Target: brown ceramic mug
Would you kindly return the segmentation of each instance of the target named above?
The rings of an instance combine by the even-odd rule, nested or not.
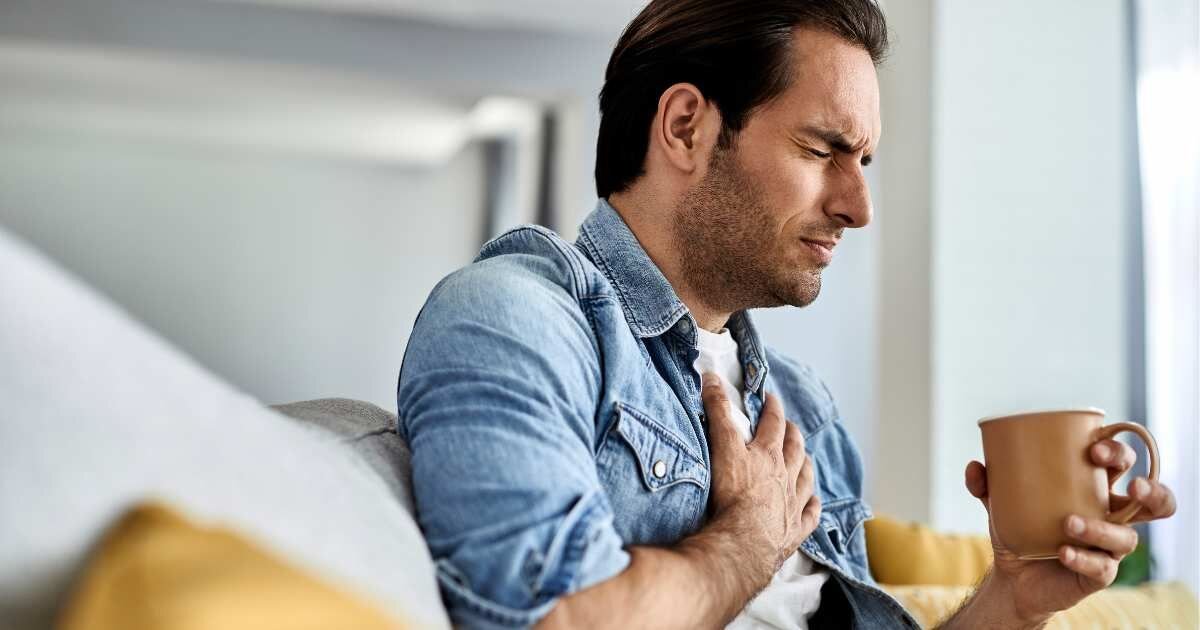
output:
[[[1153,436],[1141,425],[1123,422],[1101,426],[1105,412],[1094,407],[1052,411],[1038,411],[980,419],[978,423],[982,433],[990,511],[996,535],[1002,544],[1023,559],[1055,559],[1060,546],[1071,543],[1064,533],[1064,520],[1072,514],[1123,524],[1132,519],[1140,506],[1135,501],[1116,512],[1109,512],[1111,488],[1106,469],[1093,464],[1089,451],[1093,444],[1126,431],[1134,432],[1144,441],[1149,453],[1149,479],[1158,479],[1158,450]]]

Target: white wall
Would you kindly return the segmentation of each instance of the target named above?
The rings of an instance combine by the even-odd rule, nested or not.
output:
[[[888,16],[892,51],[879,71],[883,131],[877,164],[880,182],[876,203],[880,247],[878,255],[879,293],[876,339],[879,360],[875,363],[879,394],[879,408],[872,432],[880,447],[875,450],[874,473],[868,478],[877,512],[913,521],[928,522],[931,516],[932,380],[930,343],[931,337],[931,200],[932,12],[933,0],[906,0],[884,6]]]
[[[1128,391],[1130,224],[1138,208],[1132,202],[1133,153],[1127,6],[1122,0],[1025,1],[1004,3],[951,0],[935,3],[933,300],[934,414],[932,486],[934,524],[947,529],[986,531],[986,513],[963,488],[963,470],[968,459],[982,457],[976,419],[989,414],[1025,408],[1094,405],[1110,410],[1110,419],[1123,420],[1129,404]]]
[[[69,137],[0,128],[0,225],[30,241],[214,371],[267,403],[332,396],[359,398],[393,409],[395,381],[409,330],[428,291],[444,274],[472,260],[481,234],[482,161],[479,150],[469,147],[444,168],[408,172],[370,162],[330,161],[179,145],[128,142],[73,134]]]
[[[395,381],[408,331],[433,283],[475,256],[482,233],[483,156],[477,148],[468,149],[443,168],[405,171],[367,160],[307,158],[167,142],[141,143],[73,134],[34,133],[12,116],[11,95],[0,89],[0,224],[32,241],[230,381],[267,402],[326,396],[351,396],[393,408]],[[286,114],[322,109],[359,84],[368,108],[391,106],[379,93],[400,90],[465,104],[493,94],[551,103],[573,127],[562,130],[562,180],[554,191],[566,224],[590,210],[595,101],[610,43],[596,34],[557,33],[518,27],[489,29],[388,17],[216,2],[163,3],[152,0],[107,0],[83,4],[66,0],[0,4],[0,44],[116,51],[130,57],[281,70],[286,76],[337,76],[337,85],[308,83],[311,94],[286,101]],[[121,92],[117,101],[153,108],[164,104]],[[85,93],[73,111],[89,114],[95,94]],[[203,83],[183,90],[211,106]],[[168,105],[189,96],[171,95]]]

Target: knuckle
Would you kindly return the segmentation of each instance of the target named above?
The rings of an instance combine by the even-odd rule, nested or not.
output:
[[[1169,497],[1159,492],[1156,496],[1152,494],[1148,502],[1148,506],[1153,513],[1163,516],[1170,516],[1175,510],[1174,502]]]
[[[802,467],[800,471],[800,479],[806,483],[811,483],[814,477],[813,466],[812,468],[811,463],[806,460],[802,463]]]
[[[1170,508],[1173,512],[1175,504],[1174,496],[1166,486],[1155,482],[1152,485],[1151,497],[1156,500],[1161,507]]]
[[[1107,527],[1100,537],[1098,544],[1105,549],[1121,553],[1128,553],[1136,544],[1136,535],[1131,528],[1114,525],[1111,527]]]
[[[1137,547],[1139,543],[1139,537],[1137,531],[1129,528],[1129,534],[1126,539],[1124,549],[1125,554],[1132,553]]]
[[[1102,579],[1104,570],[1103,560],[1097,557],[1094,552],[1086,551],[1079,552],[1079,554],[1082,571],[1085,574],[1096,579]]]
[[[815,479],[817,475],[817,472],[815,463],[810,455],[805,455],[804,466],[810,476]]]
[[[1102,561],[1102,566],[1100,571],[1101,581],[1105,584],[1111,584],[1116,578],[1118,563],[1112,559],[1107,559]]]

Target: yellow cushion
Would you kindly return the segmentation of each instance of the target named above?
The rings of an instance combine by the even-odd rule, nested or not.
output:
[[[62,630],[310,630],[340,628],[379,630],[404,627],[370,604],[312,577],[278,560],[236,534],[222,529],[199,527],[159,504],[146,503],[129,510],[105,536],[93,553],[65,607],[58,627]]]
[[[992,562],[992,552],[989,539],[984,536],[965,536],[941,534],[923,525],[903,522],[884,516],[880,516],[868,521],[865,526],[867,551],[871,571],[877,582],[895,585],[974,585],[982,578]]]
[[[971,593],[991,564],[992,558],[990,540],[985,536],[964,536],[940,534],[925,526],[884,517],[878,517],[866,523],[866,540],[871,571],[878,582],[905,606],[924,627],[932,627],[954,612]],[[1090,596],[1074,607],[1055,616],[1047,628],[1063,630],[1088,628],[1108,630],[1153,628],[1194,630],[1200,627],[1200,603],[1185,585],[1153,583],[1135,587],[1113,587]]]
[[[1070,609],[1055,615],[1046,627],[1052,630],[1096,629],[1111,630],[1140,630],[1145,628],[1191,630],[1200,627],[1200,604],[1187,587],[1180,583],[1153,583],[1134,587],[1113,587],[1092,595]],[[925,627],[932,627],[955,611],[973,589],[966,586],[933,586],[906,585],[902,586],[883,586]]]

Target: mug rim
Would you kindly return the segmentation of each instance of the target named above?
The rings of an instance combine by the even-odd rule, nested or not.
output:
[[[1106,412],[1100,408],[1092,406],[1082,406],[1080,407],[1059,408],[1051,409],[1035,409],[987,416],[978,420],[976,425],[981,427],[985,423],[998,420],[1015,419],[1024,416],[1056,414],[1071,413],[1086,413],[1098,415],[1102,417],[1106,416]]]

